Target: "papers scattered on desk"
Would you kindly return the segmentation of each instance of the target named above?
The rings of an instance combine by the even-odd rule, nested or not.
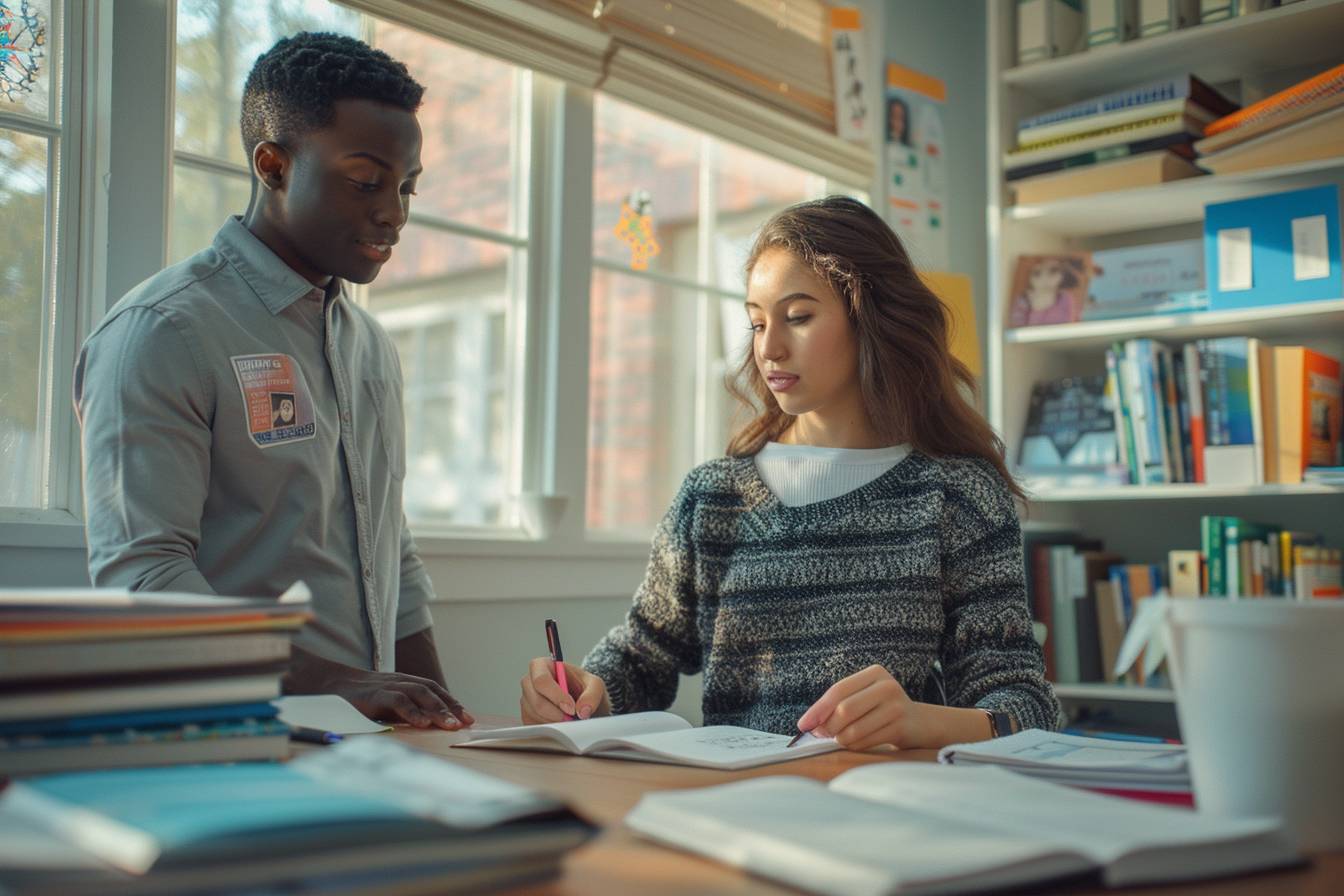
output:
[[[1108,797],[1027,778],[996,768],[958,768],[927,763],[894,761],[867,765],[844,773],[828,784],[790,776],[762,777],[709,788],[647,793],[626,819],[626,825],[647,838],[717,860],[809,892],[839,896],[948,894],[1025,886],[1094,871],[1110,887],[1231,875],[1294,863],[1298,858],[1277,819],[1230,820]]]
[[[1093,738],[1030,729],[1013,735],[977,743],[950,745],[939,751],[939,762],[961,766],[992,765],[1052,782],[1090,788],[1169,792],[1189,792],[1191,785],[1185,747],[1178,744],[1151,744]]]
[[[288,725],[344,735],[382,732],[393,730],[390,726],[368,719],[343,697],[332,694],[285,696],[271,701],[278,711],[278,719]]]
[[[467,730],[468,740],[452,745],[456,747],[489,747],[525,749],[719,769],[734,770],[804,758],[841,749],[831,738],[808,738],[789,748],[789,736],[732,726],[694,727],[680,717],[668,712],[645,712],[606,717],[487,730]]]
[[[0,797],[0,829],[28,830],[28,850],[45,858],[29,862],[0,848],[0,890],[8,894],[103,894],[209,892],[447,892],[518,883],[555,872],[561,855],[590,837],[593,829],[551,798],[380,738],[359,738],[287,763],[249,763],[60,774],[14,782]],[[86,860],[52,862],[73,849]]]

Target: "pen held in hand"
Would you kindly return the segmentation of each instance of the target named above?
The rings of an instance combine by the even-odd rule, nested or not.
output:
[[[553,660],[555,679],[562,693],[568,696],[569,693],[563,658],[563,653],[558,632],[558,627],[554,619],[546,619],[545,624],[545,630],[549,651]],[[574,720],[575,716],[564,713],[565,720]]]
[[[810,730],[805,731],[801,731],[790,740],[786,745],[786,749],[792,747],[805,737],[811,734]]]

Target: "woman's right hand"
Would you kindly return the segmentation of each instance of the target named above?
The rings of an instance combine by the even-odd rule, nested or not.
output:
[[[584,719],[597,715],[609,715],[611,711],[605,684],[601,678],[574,664],[564,663],[569,693],[565,694],[555,680],[553,660],[549,657],[539,657],[530,661],[528,673],[521,680],[520,712],[524,725],[565,721],[567,716]]]

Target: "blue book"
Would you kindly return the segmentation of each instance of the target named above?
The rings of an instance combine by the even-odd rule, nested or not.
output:
[[[1254,418],[1258,396],[1252,386],[1252,364],[1258,365],[1255,340],[1245,337],[1226,337],[1200,341],[1201,374],[1206,375],[1206,412],[1209,422],[1205,452],[1205,481],[1211,485],[1253,485],[1259,481],[1257,458],[1260,448],[1256,441]]]
[[[178,727],[183,725],[213,722],[238,721],[249,719],[262,720],[274,718],[279,710],[269,702],[244,703],[90,715],[62,718],[47,718],[0,722],[0,737],[23,735],[51,735],[100,732],[127,729],[144,729]]]

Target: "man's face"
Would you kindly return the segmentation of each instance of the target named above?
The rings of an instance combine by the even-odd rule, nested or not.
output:
[[[356,283],[371,283],[389,257],[408,216],[410,199],[420,172],[421,131],[414,113],[376,101],[354,99],[337,101],[334,120],[329,126],[306,133],[291,149],[292,165],[283,200],[283,227],[288,241],[309,275],[334,276]]]

